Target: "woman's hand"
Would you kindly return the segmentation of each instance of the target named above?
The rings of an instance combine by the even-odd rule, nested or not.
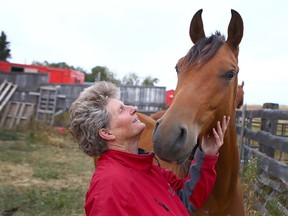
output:
[[[201,147],[203,152],[208,155],[216,155],[223,144],[224,136],[230,120],[230,117],[229,117],[224,116],[221,125],[219,120],[217,123],[216,130],[215,128],[211,129],[213,130],[213,136],[207,135],[202,138],[202,142]]]

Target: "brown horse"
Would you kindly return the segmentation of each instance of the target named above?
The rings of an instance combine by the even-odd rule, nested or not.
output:
[[[205,36],[201,14],[203,10],[199,10],[192,19],[190,26],[190,37],[194,45],[190,50],[187,55],[180,59],[176,66],[178,80],[173,101],[171,105],[162,118],[157,120],[154,131],[153,136],[154,151],[160,158],[166,161],[175,161],[181,164],[188,158],[198,145],[201,145],[201,139],[204,135],[212,133],[212,128],[216,126],[216,122],[222,119],[224,115],[232,117],[224,138],[224,143],[220,150],[220,156],[216,166],[217,178],[214,189],[203,208],[198,211],[195,215],[215,215],[219,216],[223,215],[244,215],[244,210],[243,197],[239,175],[240,165],[238,149],[236,142],[236,132],[235,119],[236,99],[239,67],[238,62],[239,45],[243,35],[243,22],[241,16],[235,10],[231,10],[232,16],[228,28],[228,37],[226,41],[223,35],[217,32],[209,37]]]
[[[243,80],[241,85],[238,85],[237,89],[236,102],[236,108],[239,109],[240,109],[243,104],[244,100],[244,82]]]

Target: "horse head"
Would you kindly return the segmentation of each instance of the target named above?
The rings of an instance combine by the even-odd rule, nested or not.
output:
[[[240,109],[244,102],[244,82],[243,80],[240,86],[239,84],[237,88],[236,103],[236,108],[239,109]]]
[[[162,159],[171,162],[182,163],[188,158],[192,151],[197,145],[201,145],[201,136],[212,133],[212,128],[216,126],[216,122],[222,119],[224,115],[231,117],[230,125],[233,124],[233,120],[235,113],[236,104],[235,100],[237,92],[237,86],[238,80],[237,76],[239,71],[238,62],[239,45],[243,35],[243,22],[241,16],[235,10],[231,10],[232,16],[228,28],[228,37],[227,39],[217,31],[209,37],[205,36],[201,14],[202,14],[202,8],[193,17],[190,26],[190,37],[194,45],[185,56],[179,59],[175,67],[177,74],[178,80],[173,100],[173,102],[162,118],[157,121],[153,134],[154,152]],[[226,134],[231,132],[228,127]]]

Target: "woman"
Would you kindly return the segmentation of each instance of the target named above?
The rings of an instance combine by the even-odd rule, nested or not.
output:
[[[100,156],[97,167],[92,177],[90,185],[86,195],[85,208],[86,215],[138,215],[162,215],[189,215],[189,213],[195,211],[203,205],[211,192],[216,179],[215,165],[219,156],[218,151],[223,143],[223,138],[229,122],[229,118],[223,117],[222,126],[219,121],[213,131],[214,137],[204,136],[201,148],[197,149],[187,177],[182,179],[177,177],[170,171],[164,169],[153,164],[154,152],[145,153],[144,150],[138,148],[138,144],[141,133],[145,128],[145,124],[139,121],[136,114],[137,108],[125,105],[122,101],[116,99],[117,91],[117,87],[111,83],[102,81],[84,90],[70,107],[71,132],[78,142],[80,150],[91,156]]]

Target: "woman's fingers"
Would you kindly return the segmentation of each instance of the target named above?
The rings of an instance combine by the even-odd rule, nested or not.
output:
[[[230,117],[225,118],[227,117],[225,116],[224,115],[222,122],[222,128],[223,134],[225,132],[228,126],[230,121]]]
[[[230,117],[223,116],[223,119],[219,121],[217,121],[216,126],[216,127],[212,129],[213,136],[209,136],[209,134],[203,137],[202,149],[206,154],[213,155],[217,154],[220,148],[223,144],[224,143],[224,139],[225,133],[228,127],[228,125],[230,121]]]
[[[218,121],[217,124],[217,132],[219,137],[222,142],[223,138],[223,133],[225,133],[225,129],[224,131],[223,128],[221,128],[223,127],[223,123],[222,123],[222,127],[221,126],[220,121]]]
[[[221,139],[218,134],[216,130],[214,129],[216,128],[213,128],[213,132],[216,143],[214,143],[218,146],[221,146],[222,142]]]
[[[224,135],[228,127],[228,125],[230,121],[230,117],[223,116],[222,123],[222,125],[219,120],[217,123],[217,131],[214,129],[213,131],[216,141],[220,141],[219,142],[222,146],[224,139]]]

